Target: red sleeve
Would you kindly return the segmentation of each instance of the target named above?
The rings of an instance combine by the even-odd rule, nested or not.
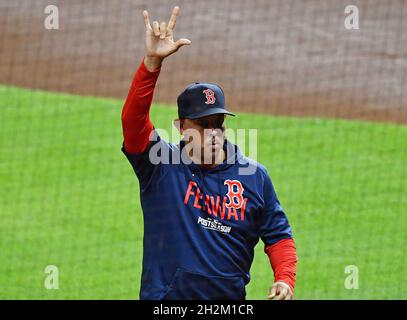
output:
[[[294,294],[295,283],[296,279],[296,272],[297,258],[295,242],[292,238],[287,239],[283,239],[272,245],[265,247],[265,252],[268,256],[274,273],[274,281],[283,281],[289,285]]]
[[[151,72],[145,67],[144,58],[136,72],[123,108],[121,116],[124,140],[124,147],[127,153],[142,153],[147,147],[149,143],[149,136],[153,129],[153,125],[149,116],[149,112],[153,97],[155,85],[159,75],[161,68]]]

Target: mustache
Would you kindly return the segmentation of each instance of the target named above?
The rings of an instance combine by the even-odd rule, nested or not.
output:
[[[216,137],[218,136],[214,136],[210,137],[206,139],[205,140],[205,144],[209,144],[211,145],[218,144],[222,144],[223,140],[223,137],[222,136]]]

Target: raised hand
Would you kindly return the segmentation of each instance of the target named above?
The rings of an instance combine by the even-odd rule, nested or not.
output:
[[[175,6],[168,24],[164,22],[159,23],[158,21],[154,21],[151,27],[148,12],[144,9],[143,14],[146,30],[146,43],[145,62],[148,69],[155,69],[159,67],[163,59],[175,52],[182,46],[191,44],[190,40],[183,38],[174,42],[173,33],[176,24],[176,20],[179,13],[179,7]]]

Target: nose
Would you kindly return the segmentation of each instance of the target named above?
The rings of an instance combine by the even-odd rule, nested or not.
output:
[[[210,136],[216,136],[220,134],[220,130],[217,128],[210,128],[209,131]]]

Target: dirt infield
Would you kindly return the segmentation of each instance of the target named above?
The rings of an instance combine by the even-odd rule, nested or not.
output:
[[[52,1],[59,8],[60,30],[46,30],[44,26],[44,9],[48,1],[0,0],[0,83],[81,94],[125,98],[134,70],[142,59],[144,42],[143,8],[149,9],[151,19],[168,20],[172,5],[181,5],[181,14],[177,23],[175,38],[184,37],[191,39],[192,44],[166,60],[160,76],[154,101],[175,103],[178,95],[188,84],[197,81],[216,82],[224,88],[227,103],[231,110],[270,113],[282,115],[323,116],[407,123],[407,1],[369,0],[351,2],[360,9],[360,30],[346,30],[344,26],[345,8],[349,1],[335,0],[252,0],[164,1],[108,0],[88,0]]]

